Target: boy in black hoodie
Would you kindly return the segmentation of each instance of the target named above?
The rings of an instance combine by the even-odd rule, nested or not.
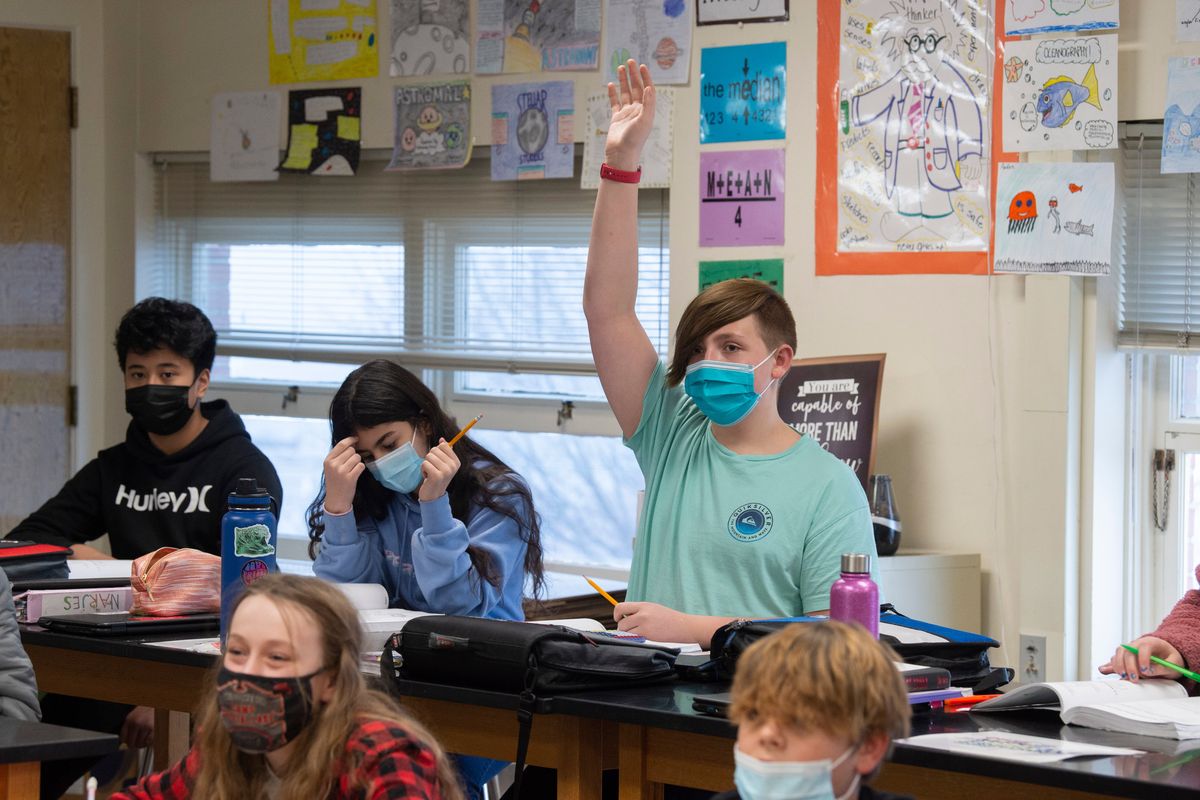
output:
[[[9,532],[6,538],[72,546],[75,558],[108,558],[103,552],[85,544],[107,533],[113,558],[133,559],[164,546],[187,547],[220,554],[220,522],[227,497],[240,477],[253,477],[281,504],[282,490],[275,468],[254,444],[241,421],[224,400],[203,403],[215,355],[216,335],[208,318],[193,304],[151,297],[128,310],[118,326],[115,345],[125,384],[125,407],[132,417],[124,443],[103,450],[64,485],[60,492]]]
[[[59,493],[10,531],[6,538],[72,546],[74,558],[136,558],[164,546],[189,547],[220,555],[220,525],[228,496],[240,477],[253,477],[281,504],[282,488],[273,465],[252,442],[241,420],[223,400],[203,403],[215,355],[216,334],[208,318],[192,304],[156,297],[145,299],[126,312],[117,328],[115,345],[125,384],[125,408],[132,418],[123,443],[102,451],[63,486]],[[152,743],[154,710],[49,694],[42,700],[43,720],[115,732],[132,748]],[[88,760],[56,762],[56,770],[42,770],[42,798],[58,797],[91,764]],[[108,533],[111,557],[85,543]]]

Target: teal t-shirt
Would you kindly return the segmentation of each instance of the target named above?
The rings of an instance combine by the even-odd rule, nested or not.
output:
[[[829,608],[829,588],[839,576],[842,553],[871,553],[873,574],[877,560],[868,502],[856,476],[846,465],[806,435],[785,451],[774,455],[738,455],[716,441],[709,423],[680,387],[666,387],[664,365],[659,363],[649,381],[638,428],[625,444],[634,452],[646,480],[645,500],[633,560],[627,599],[656,602],[686,613],[723,616],[793,616]]]

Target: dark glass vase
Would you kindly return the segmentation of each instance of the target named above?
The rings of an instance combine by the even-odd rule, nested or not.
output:
[[[901,536],[901,523],[894,496],[891,479],[888,475],[872,475],[869,480],[870,496],[870,505],[877,551],[879,556],[889,556],[897,553]]]

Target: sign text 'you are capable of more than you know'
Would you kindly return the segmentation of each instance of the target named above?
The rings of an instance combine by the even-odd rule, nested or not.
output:
[[[879,405],[885,354],[866,355],[794,360],[792,367],[781,381],[778,397],[778,408],[781,418],[795,430],[808,436],[847,464],[855,473],[866,491],[873,464]]]

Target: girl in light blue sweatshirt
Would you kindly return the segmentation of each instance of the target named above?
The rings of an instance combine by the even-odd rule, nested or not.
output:
[[[411,372],[388,360],[375,360],[349,374],[330,404],[333,447],[325,460],[322,489],[309,508],[310,552],[315,551],[314,573],[330,581],[380,583],[388,590],[391,606],[423,611],[516,620],[524,619],[522,600],[527,579],[535,597],[542,587],[543,571],[538,519],[530,492],[521,478],[494,455],[465,435],[451,448],[448,442],[460,428],[441,408],[434,394]]]

